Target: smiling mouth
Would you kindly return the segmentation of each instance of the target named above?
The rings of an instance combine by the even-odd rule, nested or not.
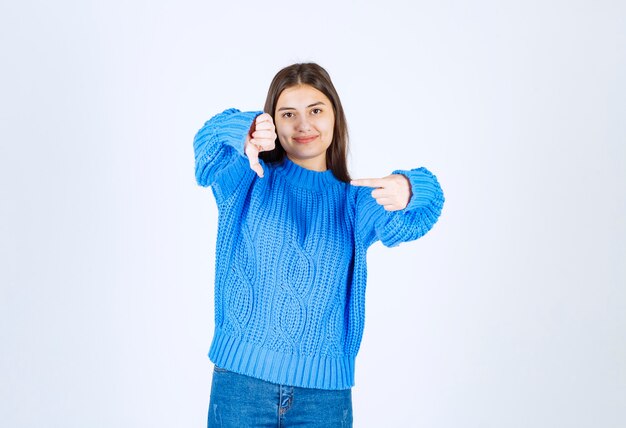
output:
[[[303,144],[305,144],[311,142],[317,138],[317,136],[312,136],[310,137],[306,137],[294,138],[292,139],[298,143]]]

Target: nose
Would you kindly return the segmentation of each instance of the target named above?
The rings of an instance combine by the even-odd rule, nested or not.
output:
[[[299,118],[296,128],[297,131],[302,132],[308,132],[310,129],[310,123],[305,115],[300,115]]]

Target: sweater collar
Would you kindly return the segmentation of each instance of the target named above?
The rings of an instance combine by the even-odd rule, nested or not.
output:
[[[282,162],[276,167],[276,171],[280,173],[284,177],[286,181],[294,185],[312,190],[322,190],[330,185],[341,183],[332,173],[330,169],[323,172],[306,169],[293,162],[285,155]]]

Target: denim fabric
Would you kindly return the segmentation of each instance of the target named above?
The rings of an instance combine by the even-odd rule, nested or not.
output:
[[[215,366],[213,373],[208,418],[208,428],[285,427],[291,426],[329,428],[352,427],[352,402],[350,389],[338,390],[328,390],[296,387],[271,383],[263,380],[229,371]]]

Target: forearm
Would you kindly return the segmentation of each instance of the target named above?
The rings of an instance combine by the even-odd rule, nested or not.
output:
[[[208,120],[197,133],[194,139],[194,147],[196,179],[201,186],[209,186],[213,184],[219,175],[220,171],[229,164],[233,156],[244,156],[244,145],[251,125],[255,117],[262,112],[241,112],[236,109],[228,109]]]

